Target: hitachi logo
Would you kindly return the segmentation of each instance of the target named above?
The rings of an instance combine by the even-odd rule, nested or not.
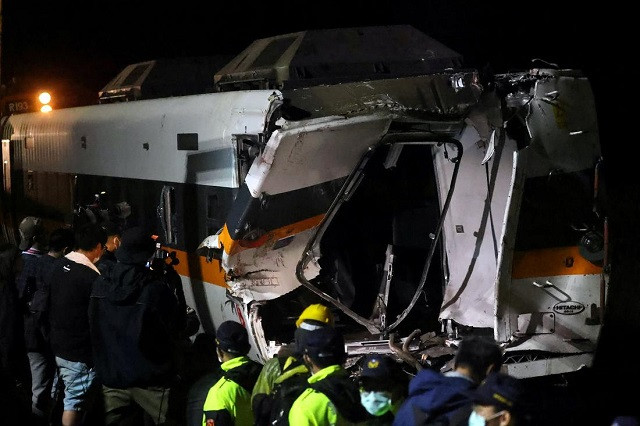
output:
[[[568,301],[562,302],[556,304],[553,308],[554,312],[565,315],[572,315],[577,314],[583,311],[585,307],[582,303],[575,301]]]

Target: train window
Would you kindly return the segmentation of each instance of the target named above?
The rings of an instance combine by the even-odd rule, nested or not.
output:
[[[198,150],[198,133],[181,133],[177,135],[177,150]]]
[[[241,183],[243,182],[255,158],[262,153],[265,144],[259,135],[237,134],[239,135],[233,135],[236,143],[236,152],[238,164],[238,173]]]

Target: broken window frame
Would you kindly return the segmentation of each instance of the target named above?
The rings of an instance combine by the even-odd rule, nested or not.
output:
[[[320,297],[336,306],[355,321],[367,329],[372,334],[388,333],[396,328],[405,319],[416,303],[424,287],[441,234],[445,219],[455,187],[463,150],[461,142],[456,139],[422,132],[388,134],[375,146],[371,146],[348,177],[313,236],[309,240],[296,267],[296,276],[301,284]],[[393,323],[388,325],[378,323],[363,317],[355,312],[335,298],[322,291],[310,282],[304,274],[307,265],[313,260],[317,260],[320,256],[320,242],[329,225],[343,203],[349,200],[351,196],[356,190],[364,177],[364,171],[374,152],[382,146],[387,145],[414,145],[423,144],[437,146],[444,144],[450,144],[455,145],[457,152],[456,156],[448,159],[455,164],[449,187],[429,252],[425,264],[419,284],[410,303],[396,319]],[[448,152],[445,148],[444,155],[448,157]]]

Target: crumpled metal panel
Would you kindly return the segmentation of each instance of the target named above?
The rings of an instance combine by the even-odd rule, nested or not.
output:
[[[446,286],[440,318],[453,320],[457,323],[470,326],[490,328],[494,326],[496,297],[495,292],[499,246],[502,236],[501,222],[506,208],[512,169],[512,154],[516,148],[515,142],[509,139],[498,143],[495,154],[488,162],[491,186],[489,186],[485,167],[482,163],[486,148],[484,144],[478,145],[479,136],[475,129],[468,127],[460,139],[464,147],[456,189],[452,199],[443,230],[446,250],[450,270],[449,281]],[[439,155],[435,157],[440,192],[445,193],[454,167]]]
[[[368,147],[378,142],[388,130],[391,118],[381,114],[347,119],[340,117],[332,117],[287,124],[273,134],[266,146],[263,154],[254,161],[247,175],[245,181],[253,197],[257,198],[263,193],[272,195],[304,188],[345,177],[350,173]]]
[[[462,119],[470,107],[475,106],[480,97],[482,88],[477,84],[477,74],[473,72],[456,73],[452,72],[414,77],[347,83],[330,86],[321,86],[283,91],[283,95],[292,105],[309,113],[311,118],[316,117],[336,115],[350,116],[369,114],[379,110],[394,112],[405,121],[424,124],[425,131],[446,132],[449,125]],[[460,129],[456,126],[454,132]]]
[[[296,235],[291,243],[282,249],[272,249],[273,244],[269,243],[256,248],[252,248],[231,256],[224,253],[222,259],[222,264],[225,270],[233,270],[233,276],[229,277],[228,284],[230,293],[235,297],[242,299],[243,303],[254,301],[268,300],[276,298],[293,290],[301,285],[295,276],[295,269],[308,240],[312,234],[312,230],[307,230]],[[320,268],[312,264],[307,272],[311,275],[317,275]]]
[[[527,158],[527,177],[544,176],[556,171],[571,172],[593,167],[601,154],[600,149],[595,102],[589,81],[584,77],[574,71],[538,71],[543,75],[553,75],[553,78],[542,78],[536,82],[526,121],[531,138],[531,143],[525,151]]]
[[[245,181],[253,197],[259,197],[261,193],[274,194],[292,191],[345,177],[352,170],[369,147],[378,142],[388,130],[389,118],[381,115],[350,118],[336,117],[306,121],[283,127],[281,131],[274,132],[262,155],[255,160],[248,173]],[[230,255],[223,255],[222,264],[226,271],[233,271],[229,284],[231,293],[246,303],[252,300],[266,300],[275,298],[297,288],[300,284],[295,275],[295,269],[313,229],[294,234],[292,242],[282,248],[276,248],[277,241],[270,240],[259,246]],[[309,265],[308,276],[318,275],[317,266]]]

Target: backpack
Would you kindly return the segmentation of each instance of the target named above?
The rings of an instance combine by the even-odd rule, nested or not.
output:
[[[302,394],[305,389],[310,388],[325,395],[335,406],[339,414],[350,422],[357,423],[365,421],[369,416],[360,403],[358,387],[354,381],[350,379],[345,372],[341,372],[328,376],[322,380],[311,384],[307,380],[308,376],[300,374],[292,377],[281,383],[278,392],[273,391],[274,401],[272,411],[272,425],[289,425],[288,419],[290,410],[296,399]]]
[[[35,275],[27,278],[24,294],[24,313],[25,343],[29,350],[40,351],[49,343],[49,333],[50,329],[49,322],[50,292],[48,283],[45,280],[46,274],[44,270],[45,266],[44,262],[51,259],[49,256],[45,255],[38,259]],[[46,272],[51,271],[48,268]]]
[[[250,395],[260,373],[262,365],[252,360],[237,367],[222,373],[223,377],[236,383],[243,388],[244,388]]]
[[[262,399],[259,402],[259,408],[254,412],[255,420],[255,425],[259,426],[266,425],[288,425],[288,415],[291,407],[295,401],[309,385],[307,380],[309,376],[308,370],[297,373],[280,382],[275,383],[270,394],[266,395],[261,395]],[[292,363],[285,369],[284,365],[289,357],[280,357],[279,361],[282,374],[288,373],[304,364],[298,359]]]
[[[353,423],[359,423],[371,418],[361,404],[360,399],[358,386],[348,375],[345,371],[328,376],[324,379],[314,383],[309,386],[316,391],[324,394],[334,405],[340,416]]]
[[[175,339],[174,329],[176,310],[172,292],[156,277],[141,269],[137,269],[136,274],[126,271],[132,278],[124,283],[118,283],[102,276],[98,276],[93,284],[89,308],[89,318],[96,373],[104,385],[116,388],[141,387],[151,385],[170,386],[176,378],[178,363],[178,343]]]
[[[49,301],[49,287],[44,287],[35,291],[32,298],[29,306],[30,308],[30,314],[34,323],[34,325],[39,331],[47,343],[49,339],[49,323],[48,319],[50,302]]]

